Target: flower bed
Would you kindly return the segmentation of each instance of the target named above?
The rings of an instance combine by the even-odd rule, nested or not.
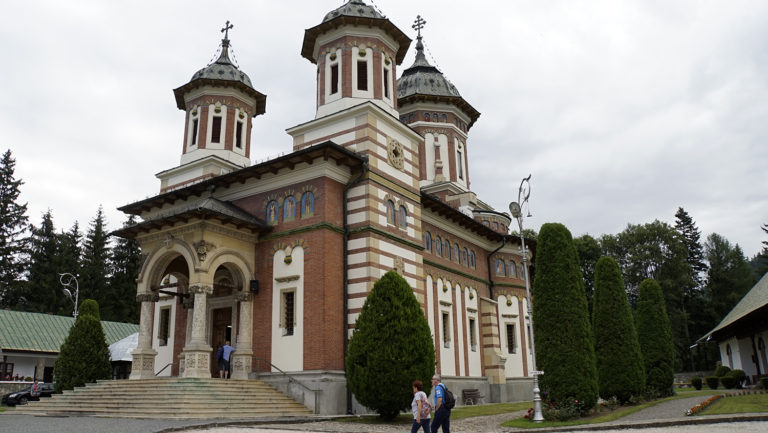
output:
[[[694,415],[700,412],[715,401],[723,397],[723,395],[713,395],[713,396],[691,408],[685,411],[685,415],[689,416]]]

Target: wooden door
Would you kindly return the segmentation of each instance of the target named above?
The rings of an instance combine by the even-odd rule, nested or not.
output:
[[[219,348],[223,346],[227,340],[231,341],[232,309],[229,307],[226,308],[214,309],[212,313],[212,330],[211,343],[212,349],[211,360],[211,371],[212,377],[218,377],[218,363],[216,359],[216,354]]]

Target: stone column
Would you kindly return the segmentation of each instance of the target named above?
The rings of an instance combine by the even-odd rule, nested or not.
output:
[[[192,322],[191,337],[189,342],[185,347],[182,354],[184,358],[184,377],[211,378],[210,365],[211,360],[210,353],[212,349],[206,340],[207,322],[207,297],[214,292],[212,285],[198,284],[189,286],[189,292],[194,298],[194,304],[192,318]]]
[[[45,359],[41,358],[39,358],[38,357],[36,367],[35,376],[34,378],[41,382],[43,382],[44,376],[45,363]]]
[[[152,293],[142,293],[137,295],[137,301],[141,303],[140,321],[139,330],[139,338],[137,347],[132,353],[133,359],[131,373],[129,379],[145,379],[154,378],[154,364],[157,353],[152,347],[152,328],[153,322],[154,304],[159,299],[159,295]]]
[[[253,329],[253,294],[244,291],[236,294],[236,298],[240,303],[240,321],[238,329],[237,344],[235,352],[233,354],[232,373],[232,379],[248,379],[252,369],[252,357],[253,353],[252,349]]]

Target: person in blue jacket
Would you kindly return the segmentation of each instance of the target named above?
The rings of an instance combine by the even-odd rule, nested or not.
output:
[[[434,402],[435,413],[431,425],[431,433],[435,433],[438,431],[438,427],[442,426],[442,433],[450,433],[450,417],[451,411],[443,403],[445,391],[445,387],[441,382],[441,377],[439,374],[435,374],[431,380],[434,391]]]

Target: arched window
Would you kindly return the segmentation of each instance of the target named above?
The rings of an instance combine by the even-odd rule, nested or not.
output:
[[[441,236],[437,236],[435,242],[435,252],[438,256],[442,256],[442,241],[440,237]]]
[[[451,246],[449,241],[447,240],[445,240],[443,246],[443,251],[446,257],[450,259],[451,257]]]
[[[490,222],[487,220],[483,220],[482,223],[484,226],[489,227],[490,227]]]
[[[501,276],[505,276],[505,265],[503,260],[499,259],[497,259],[495,263],[496,275]]]
[[[407,228],[407,219],[408,213],[405,207],[406,206],[401,205],[399,209],[398,220],[400,227],[404,229]]]
[[[459,251],[460,251],[458,244],[454,244],[452,252],[452,259],[458,262],[462,261],[461,260]]]
[[[268,203],[266,211],[266,219],[267,223],[272,224],[277,224],[278,220],[278,208],[277,203],[274,199]]]
[[[476,266],[476,256],[474,251],[471,251],[469,254],[469,266],[474,269]]]
[[[465,247],[462,251],[462,262],[464,266],[468,266],[468,249],[466,248]]]
[[[494,231],[498,231],[499,230],[499,226],[498,222],[494,221],[493,224],[493,229]]]
[[[310,216],[314,214],[314,195],[311,191],[307,191],[302,195],[301,202],[301,216],[306,217]]]
[[[425,121],[430,121],[430,115],[429,113],[425,113],[424,116]]]
[[[393,226],[396,222],[395,213],[394,203],[390,200],[389,199],[386,203],[386,215],[387,223],[389,224],[393,224]]]
[[[424,237],[424,247],[426,251],[432,251],[432,240],[431,235],[429,232],[425,232]]]
[[[294,197],[290,196],[284,200],[283,207],[283,217],[284,221],[291,220],[295,218],[296,204]]]
[[[442,114],[441,116],[441,120],[443,123],[447,123],[448,120],[447,115],[448,114]]]
[[[509,276],[512,278],[517,278],[517,267],[514,261],[511,261],[510,264]]]
[[[728,343],[726,346],[726,352],[728,360],[728,367],[733,368],[733,363],[731,347]]]

